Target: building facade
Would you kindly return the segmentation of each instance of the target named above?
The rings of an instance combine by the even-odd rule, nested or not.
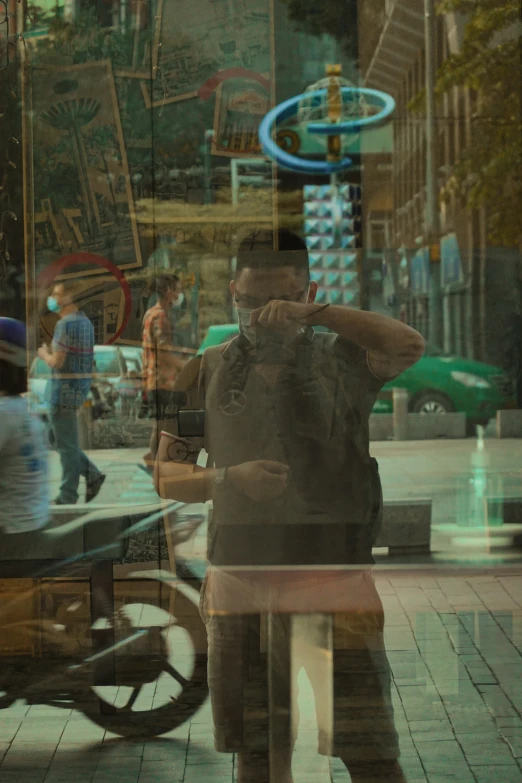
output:
[[[383,90],[393,95],[397,103],[394,121],[394,142],[388,177],[373,178],[373,187],[369,187],[368,220],[372,219],[371,191],[382,202],[387,200],[391,207],[388,217],[391,225],[392,246],[388,255],[397,268],[394,274],[401,315],[428,337],[433,304],[430,292],[431,263],[427,243],[427,201],[429,188],[434,188],[439,196],[471,137],[471,125],[478,95],[466,87],[453,87],[438,99],[434,118],[435,182],[428,180],[427,120],[424,108],[417,110],[411,104],[426,86],[425,5],[419,0],[387,0],[379,9],[379,29],[364,29],[364,16],[360,14],[359,31],[361,74],[365,86]],[[452,195],[448,201],[439,201],[440,257],[442,343],[439,347],[448,352],[501,365],[515,376],[521,350],[517,325],[520,321],[520,270],[518,250],[492,246],[487,237],[485,209],[472,209]],[[435,16],[434,68],[435,74],[449,56],[460,51],[466,20],[462,15],[449,13]]]

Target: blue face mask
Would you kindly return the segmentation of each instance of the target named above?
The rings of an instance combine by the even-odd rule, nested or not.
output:
[[[60,306],[57,301],[55,297],[51,296],[49,296],[47,300],[47,309],[51,312],[55,313],[59,311],[60,310]]]
[[[257,336],[257,331],[255,326],[250,326],[250,318],[253,311],[252,309],[241,308],[236,307],[240,333],[248,339],[250,343],[255,344]]]

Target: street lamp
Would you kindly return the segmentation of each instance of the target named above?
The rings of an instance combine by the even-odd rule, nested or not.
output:
[[[212,200],[211,175],[211,147],[214,133],[212,129],[206,129],[204,135],[204,142],[203,146],[204,162],[205,193],[204,202],[206,205],[211,204]]]

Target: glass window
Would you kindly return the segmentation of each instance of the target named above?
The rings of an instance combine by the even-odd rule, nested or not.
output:
[[[97,348],[94,353],[96,372],[107,375],[119,376],[121,372],[121,364],[123,360],[117,349],[105,348],[101,350]]]
[[[446,780],[522,782],[522,532],[522,193],[520,0],[0,0],[0,782],[57,783],[148,783],[167,780],[279,783]]]

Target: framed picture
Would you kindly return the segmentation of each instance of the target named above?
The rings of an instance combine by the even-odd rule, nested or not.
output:
[[[141,82],[146,105],[150,108],[197,96],[202,85],[219,71],[231,68],[245,68],[258,73],[270,73],[271,35],[269,0],[201,0],[197,4],[191,0],[179,0],[163,5],[160,46],[155,79]]]
[[[68,67],[35,70],[33,98],[34,124],[34,222],[37,274],[59,256],[81,251],[92,252],[105,258],[122,268],[140,267],[142,260],[127,160],[111,64],[107,60]],[[86,274],[100,273],[98,269],[87,269]]]
[[[259,124],[270,108],[270,99],[269,90],[259,82],[249,79],[230,79],[219,86],[217,90],[214,120],[214,135],[212,141],[212,154],[217,156],[234,157],[250,157],[262,154],[258,134]]]

